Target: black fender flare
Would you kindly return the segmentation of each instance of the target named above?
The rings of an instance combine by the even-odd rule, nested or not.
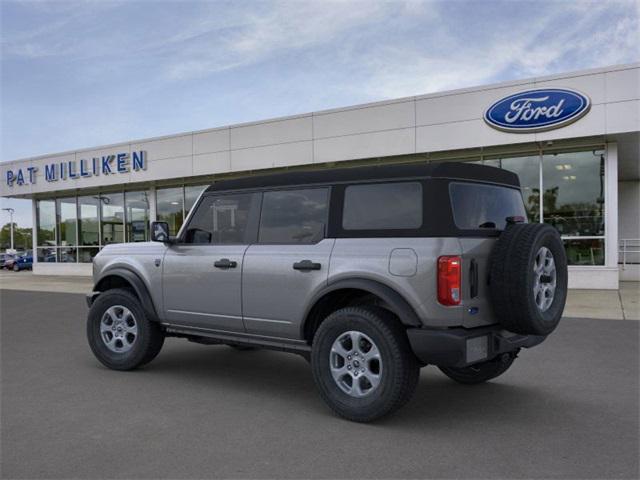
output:
[[[351,278],[337,281],[329,284],[321,290],[314,296],[306,309],[300,331],[304,332],[307,321],[312,310],[323,297],[331,292],[343,289],[356,289],[368,292],[382,299],[389,308],[391,312],[398,316],[401,322],[406,326],[419,327],[423,325],[413,308],[404,297],[392,288],[376,280],[361,278]]]
[[[142,306],[150,320],[157,321],[159,320],[156,310],[147,287],[138,274],[129,269],[121,267],[114,268],[105,270],[100,276],[95,283],[93,291],[102,293],[103,291],[100,286],[101,282],[110,277],[119,277],[128,283],[132,287]],[[93,297],[93,301],[99,294],[99,293]]]

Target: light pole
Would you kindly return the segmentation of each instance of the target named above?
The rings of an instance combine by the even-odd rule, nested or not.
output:
[[[13,219],[13,215],[15,211],[13,208],[3,208],[2,210],[8,211],[10,215],[10,248],[13,252],[14,248],[14,234]]]

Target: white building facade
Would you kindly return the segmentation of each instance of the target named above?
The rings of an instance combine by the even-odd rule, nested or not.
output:
[[[570,264],[570,288],[617,288],[619,280],[639,280],[639,253],[635,253],[640,237],[640,64],[630,64],[425,95],[117,144],[0,163],[0,196],[33,199],[34,274],[91,275],[91,258],[107,243],[149,240],[149,221],[166,220],[176,233],[203,187],[220,179],[294,169],[346,168],[362,164],[461,161],[497,166],[519,173],[530,221],[550,223],[562,233]]]

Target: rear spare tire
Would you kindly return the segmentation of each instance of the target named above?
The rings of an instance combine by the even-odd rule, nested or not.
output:
[[[490,268],[490,295],[494,311],[499,321],[508,330],[519,334],[548,335],[556,328],[562,315],[566,300],[568,275],[566,253],[558,231],[547,224],[513,224],[508,226],[499,238],[492,253]]]

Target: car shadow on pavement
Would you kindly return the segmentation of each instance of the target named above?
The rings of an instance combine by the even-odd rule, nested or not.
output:
[[[307,410],[310,415],[331,415],[330,410],[324,405],[316,391],[309,364],[301,356],[266,350],[237,351],[223,345],[207,346],[185,345],[181,348],[162,352],[156,360],[144,369],[144,375],[160,375],[165,383],[182,382],[197,383],[199,387],[253,395],[263,399],[272,399],[285,402],[298,411]],[[514,375],[511,384],[508,375],[480,385],[460,385],[447,378],[434,367],[430,366],[421,370],[421,377],[413,398],[394,415],[379,420],[374,424],[412,429],[427,426],[431,429],[441,427],[452,428],[457,423],[462,425],[481,421],[548,422],[550,411],[567,407],[567,397],[559,398],[543,386],[523,386]]]

